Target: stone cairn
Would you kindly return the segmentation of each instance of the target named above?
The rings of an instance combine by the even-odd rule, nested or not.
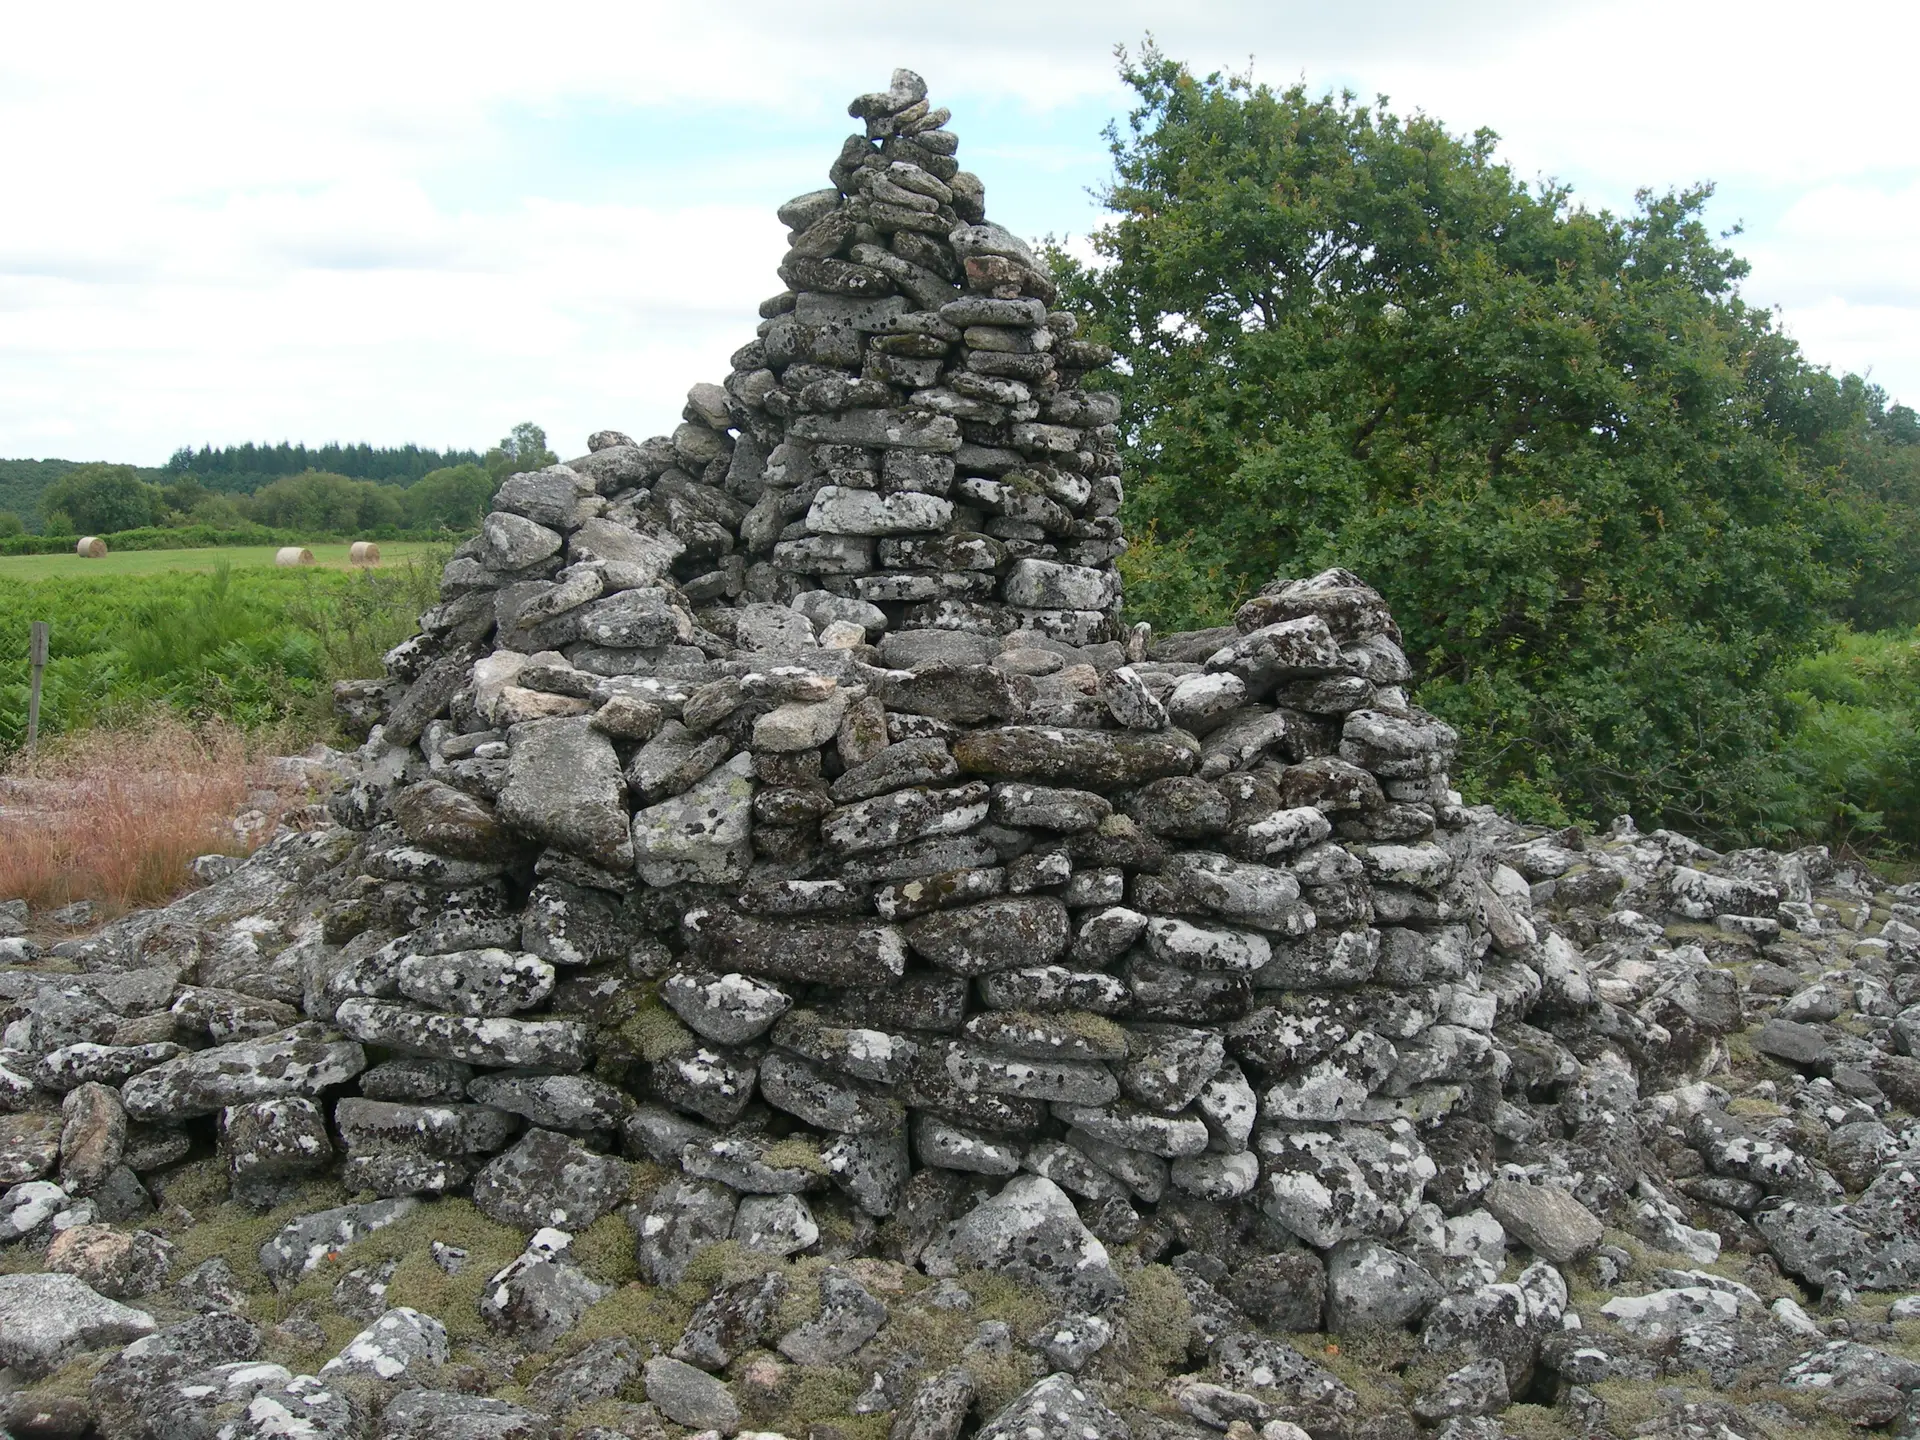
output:
[[[655,1276],[676,1279],[694,1240],[774,1227],[797,1250],[819,1235],[807,1197],[834,1187],[866,1218],[949,1214],[956,1186],[1026,1174],[1104,1214],[1116,1234],[1169,1193],[1255,1208],[1312,1248],[1397,1234],[1438,1172],[1419,1127],[1499,1099],[1498,1015],[1538,1000],[1541,977],[1517,963],[1484,968],[1478,896],[1447,835],[1464,822],[1445,776],[1453,733],[1406,701],[1398,630],[1379,595],[1345,571],[1270,586],[1225,629],[1159,639],[1118,628],[1116,405],[1080,381],[1111,354],[1080,339],[1030,250],[984,217],[984,195],[916,76],[852,105],[866,125],[831,167],[832,187],[789,201],[786,282],[724,386],[696,385],[675,435],[639,443],[601,431],[584,458],[507,480],[479,537],[458,551],[420,635],[390,657],[391,680],[348,692],[386,748],[336,810],[366,835],[358,921],[382,905],[432,917],[371,949],[347,943],[305,1006],[361,1043],[421,1059],[377,1067],[337,1112],[350,1178],[386,1196],[459,1187],[518,1123],[623,1136],[629,1151],[683,1171],[648,1247]],[[1104,1265],[1085,1303],[1113,1299]]]
[[[509,479],[384,679],[339,687],[340,711],[368,740],[311,833],[286,835],[213,887],[68,947],[86,981],[57,991],[13,970],[0,1071],[1,1240],[55,1223],[112,1294],[153,1258],[91,1221],[139,1214],[144,1189],[216,1130],[236,1196],[270,1206],[319,1173],[379,1198],[294,1219],[259,1251],[262,1270],[284,1284],[431,1197],[456,1193],[533,1238],[480,1302],[489,1327],[544,1349],[606,1292],[569,1259],[570,1234],[628,1202],[628,1156],[669,1173],[631,1217],[645,1278],[676,1285],[702,1247],[728,1239],[767,1255],[886,1256],[943,1277],[992,1268],[1049,1291],[1065,1317],[1038,1340],[1057,1372],[1078,1372],[1108,1341],[1126,1282],[1108,1247],[1175,1258],[1188,1309],[1227,1383],[1346,1394],[1295,1351],[1230,1331],[1234,1314],[1282,1331],[1423,1325],[1427,1344],[1507,1356],[1516,1394],[1568,1302],[1556,1263],[1593,1252],[1604,1213],[1633,1186],[1633,1076],[1607,1089],[1607,1055],[1638,1055],[1677,1084],[1725,1059],[1710,986],[1634,1014],[1604,1002],[1579,950],[1531,917],[1536,900],[1605,906],[1627,882],[1564,835],[1505,865],[1511,826],[1463,809],[1446,776],[1455,735],[1406,699],[1409,666],[1381,595],[1345,570],[1269,584],[1224,628],[1162,637],[1120,623],[1117,403],[1081,382],[1112,356],[1081,338],[1029,247],[994,224],[919,78],[899,71],[889,92],[861,97],[828,188],[789,201],[785,283],[723,385],[698,384],[672,437],[595,434],[582,458]],[[673,1420],[725,1429],[739,1419],[710,1377],[763,1336],[781,1295],[759,1279],[716,1291],[672,1353],[647,1362],[646,1391]],[[1692,870],[1645,846],[1678,914],[1778,932],[1782,889]],[[839,1271],[822,1283],[823,1314],[777,1341],[801,1365],[844,1360],[879,1331],[886,1309]],[[1499,1180],[1500,1157],[1538,1129],[1518,1099],[1579,1084],[1565,1185]],[[1114,1435],[1109,1414],[1055,1373],[983,1433],[1000,1439],[1047,1413]],[[321,1434],[353,1433],[323,1375],[290,1380],[272,1401]],[[895,1434],[953,1437],[969,1402],[932,1377]],[[368,1353],[441,1355],[429,1317],[391,1310]],[[71,1353],[81,1328],[0,1347],[22,1374],[44,1373]],[[1654,1190],[1641,1208],[1669,1247],[1718,1250]],[[1179,1403],[1224,1430],[1245,1397],[1196,1380]],[[0,1304],[68,1304],[66,1273],[13,1282]],[[1500,1279],[1507,1230],[1539,1257],[1512,1283]],[[130,1340],[153,1321],[116,1305],[100,1324]],[[1920,1247],[1875,1272],[1920,1280]],[[1728,1155],[1761,1153],[1723,1116]]]

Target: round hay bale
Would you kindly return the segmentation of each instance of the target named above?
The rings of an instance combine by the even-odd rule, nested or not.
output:
[[[82,558],[104,558],[108,552],[108,548],[104,540],[96,536],[88,536],[80,539],[76,546],[76,555]]]
[[[354,565],[375,565],[380,562],[381,556],[378,544],[370,541],[352,542],[350,549],[350,563]]]
[[[301,546],[283,546],[276,551],[275,566],[284,567],[304,566],[314,564],[315,560],[311,550]]]

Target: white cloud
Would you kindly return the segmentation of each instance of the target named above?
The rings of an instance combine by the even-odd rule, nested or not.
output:
[[[819,181],[852,96],[905,62],[925,72],[990,185],[1024,227],[1083,233],[1095,215],[1082,189],[1102,173],[1098,118],[1125,108],[1109,49],[1155,30],[1168,53],[1281,81],[1347,85],[1440,115],[1456,129],[1492,125],[1519,174],[1557,174],[1616,207],[1638,186],[1720,180],[1716,217],[1748,219],[1752,300],[1774,304],[1816,359],[1873,373],[1898,394],[1920,398],[1920,297],[1907,269],[1920,234],[1920,166],[1903,152],[1915,14],[1883,0],[1810,21],[1803,6],[1630,0],[1346,6],[1117,0],[875,8],[847,0],[696,7],[653,0],[447,7],[350,0],[317,9],[207,4],[16,7],[0,57],[0,194],[0,452],[159,460],[177,444],[287,438],[485,444],[522,417],[541,420],[565,451],[602,424],[643,431],[671,424],[689,381],[715,377],[750,332],[781,246],[769,201]]]

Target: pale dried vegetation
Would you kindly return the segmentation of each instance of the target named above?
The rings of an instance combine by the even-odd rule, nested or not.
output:
[[[208,852],[243,855],[266,837],[288,797],[281,793],[266,804],[266,762],[272,754],[272,735],[250,735],[225,722],[191,724],[158,710],[133,725],[81,732],[49,741],[32,758],[16,753],[0,770],[0,899],[25,898],[36,912],[84,899],[95,902],[107,915],[162,902],[190,887],[188,864]],[[235,815],[258,808],[263,822],[248,831],[235,826]]]

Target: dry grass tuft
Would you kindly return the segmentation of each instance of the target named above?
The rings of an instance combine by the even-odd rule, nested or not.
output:
[[[270,737],[253,738],[228,723],[189,724],[162,711],[130,727],[84,731],[50,741],[32,759],[17,755],[0,776],[0,899],[25,898],[35,910],[91,899],[110,914],[166,901],[190,887],[187,865],[198,855],[217,852],[243,856],[270,834],[282,802],[261,807],[265,823],[243,835],[232,823],[259,784]]]

